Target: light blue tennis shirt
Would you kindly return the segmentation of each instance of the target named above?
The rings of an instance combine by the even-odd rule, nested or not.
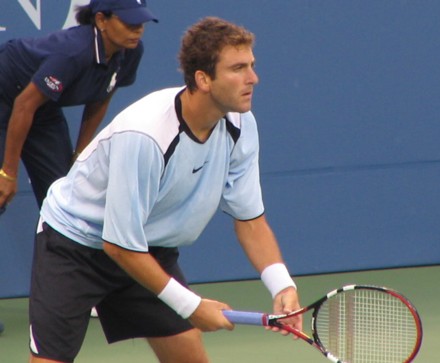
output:
[[[256,122],[252,113],[229,113],[217,123],[208,140],[202,143],[193,135],[182,117],[180,97],[183,88],[169,88],[149,94],[124,110],[105,128],[97,136],[81,154],[66,177],[57,180],[50,188],[41,211],[42,219],[60,233],[81,244],[101,250],[103,240],[133,251],[147,252],[149,246],[175,247],[194,243],[219,207],[235,219],[246,220],[256,218],[264,213],[259,176],[258,156],[259,146]]]

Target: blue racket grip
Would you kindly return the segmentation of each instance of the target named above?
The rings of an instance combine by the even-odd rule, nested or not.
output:
[[[231,323],[238,324],[253,325],[264,326],[264,319],[265,313],[249,312],[241,311],[227,310],[223,310],[224,315]]]

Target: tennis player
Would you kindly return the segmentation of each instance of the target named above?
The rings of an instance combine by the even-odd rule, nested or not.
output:
[[[41,209],[41,222],[36,239],[30,302],[30,338],[31,362],[72,362],[79,351],[85,335],[91,308],[96,305],[108,343],[138,337],[146,338],[160,362],[208,362],[200,332],[234,328],[221,312],[230,307],[225,303],[200,297],[189,289],[178,263],[178,246],[191,244],[197,239],[219,207],[232,217],[239,242],[272,295],[275,313],[285,313],[299,308],[297,289],[284,263],[275,237],[265,218],[259,178],[258,154],[259,148],[256,122],[250,110],[254,87],[259,81],[254,69],[255,60],[253,53],[254,35],[244,28],[218,18],[207,17],[190,27],[183,36],[179,58],[186,86],[160,90],[144,97],[120,113],[81,153],[66,177],[59,179],[51,187]],[[290,322],[301,329],[301,319]]]

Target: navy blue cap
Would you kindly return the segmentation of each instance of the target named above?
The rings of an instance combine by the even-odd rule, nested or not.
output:
[[[120,20],[127,24],[133,25],[140,24],[150,21],[158,22],[158,20],[154,14],[148,9],[146,4],[146,0],[91,0],[90,5],[89,5],[91,9],[93,14],[100,12],[110,11],[114,14],[118,16]]]

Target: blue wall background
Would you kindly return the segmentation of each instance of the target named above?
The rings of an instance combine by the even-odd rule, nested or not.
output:
[[[296,275],[432,264],[440,264],[440,186],[440,49],[439,0],[222,0],[161,1],[150,0],[149,5],[160,18],[160,24],[148,24],[144,39],[147,48],[135,86],[118,91],[105,121],[109,122],[118,111],[143,95],[155,89],[181,84],[176,57],[182,31],[205,15],[216,15],[246,26],[258,36],[255,51],[260,82],[257,87],[253,107],[260,128],[262,184],[268,218],[277,235],[291,272]],[[33,236],[38,212],[23,169],[20,176],[20,191],[6,214],[0,218],[0,297],[25,296],[28,292]],[[194,246],[182,249],[182,264],[191,282],[244,279],[258,277],[236,242],[229,216],[218,214]],[[89,0],[0,0],[0,43],[12,37],[37,36],[72,24],[70,9]],[[76,137],[81,113],[80,107],[67,110],[72,130],[72,137]]]

